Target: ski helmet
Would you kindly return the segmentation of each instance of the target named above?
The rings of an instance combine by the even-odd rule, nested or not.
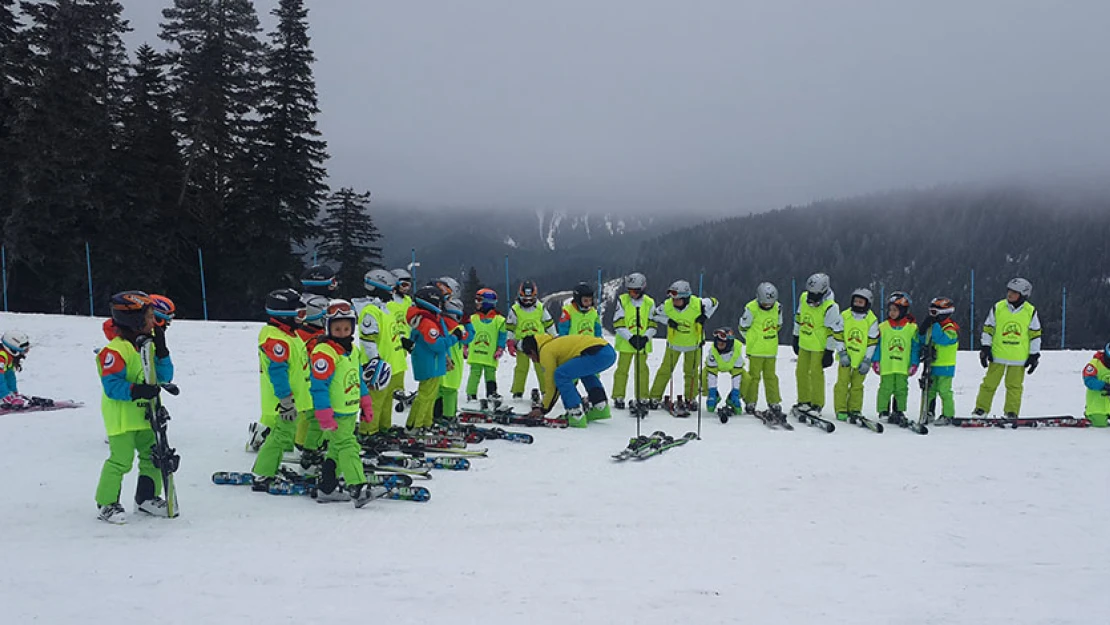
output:
[[[475,304],[479,311],[485,312],[494,309],[498,302],[498,298],[497,294],[493,289],[483,288],[476,291]]]
[[[114,294],[110,299],[110,308],[113,321],[117,327],[138,332],[145,323],[148,314],[152,311],[153,305],[149,295],[142,291],[124,291]]]
[[[150,297],[154,309],[155,319],[155,324],[160,327],[168,327],[174,318],[175,314],[175,305],[171,299],[163,295],[151,294]]]
[[[304,303],[302,303],[300,294],[295,290],[287,288],[273,290],[267,295],[266,304],[266,312],[270,317],[288,321],[295,320],[303,320],[307,313]]]
[[[1023,301],[1031,295],[1032,290],[1032,286],[1030,282],[1024,278],[1016,277],[1008,282],[1007,287],[1008,290],[1016,292],[1021,296],[1021,300]]]
[[[538,289],[535,283],[530,280],[524,280],[521,284],[518,290],[518,301],[522,306],[529,307],[533,306],[536,304],[538,297]]]
[[[464,307],[460,299],[455,298],[451,298],[445,305],[442,312],[456,321],[461,321],[464,314]]]
[[[899,313],[898,319],[903,319],[908,315],[910,304],[910,300],[906,294],[902,292],[895,292],[887,299],[888,307],[892,305],[896,307]]]
[[[776,286],[768,282],[764,282],[757,285],[756,294],[757,303],[762,307],[770,308],[778,301],[778,292]]]
[[[384,390],[392,379],[392,369],[390,364],[380,358],[375,358],[363,368],[362,376],[369,389],[376,391]]]
[[[714,342],[727,343],[731,346],[731,341],[733,340],[734,336],[731,328],[725,327],[720,327],[713,332]]]
[[[444,276],[437,279],[433,284],[438,287],[443,291],[445,295],[449,297],[453,295],[461,294],[461,290],[459,282],[453,278],[448,276]]]
[[[852,300],[850,306],[854,312],[862,314],[869,310],[873,301],[873,294],[871,290],[866,288],[858,288],[851,293]],[[865,306],[857,309],[854,299],[858,297],[863,299],[867,302]]]
[[[302,298],[305,306],[306,311],[304,323],[319,329],[324,329],[324,317],[329,301],[327,297],[321,295],[310,294]]]
[[[940,320],[947,320],[955,311],[955,304],[950,298],[944,297],[937,297],[930,300],[929,311],[929,315]]]
[[[332,299],[328,303],[324,313],[324,328],[329,337],[332,333],[332,326],[336,321],[347,320],[351,321],[352,335],[357,324],[357,314],[349,301],[342,299]]]
[[[338,283],[335,270],[327,265],[314,265],[302,272],[301,281],[302,288],[305,292],[326,295],[335,291],[338,287]]]
[[[414,304],[420,308],[440,315],[443,306],[444,294],[440,288],[434,285],[430,284],[422,287],[417,290],[413,298]]]
[[[15,330],[5,331],[0,339],[4,348],[14,355],[26,354],[32,346],[27,335],[21,331]]]
[[[812,296],[816,296],[819,300],[824,297],[829,290],[830,286],[830,281],[828,276],[823,273],[815,273],[808,278],[806,282],[806,291]]]
[[[411,292],[412,288],[412,276],[410,272],[403,268],[392,269],[391,272],[396,280],[394,290],[403,296]]]
[[[692,289],[689,282],[682,280],[678,280],[673,282],[668,289],[668,295],[673,299],[684,299],[692,297]]]
[[[575,306],[581,311],[587,310],[593,306],[593,302],[588,306],[584,305],[584,299],[588,297],[592,300],[595,294],[592,286],[585,282],[580,282],[575,287],[573,291],[573,298],[572,300]]]
[[[627,275],[625,279],[625,287],[627,291],[637,291],[640,296],[646,288],[647,284],[646,276],[638,272]]]
[[[397,278],[391,273],[383,269],[373,269],[364,274],[364,285],[366,289],[372,293],[375,291],[381,291],[387,293],[391,292],[394,287],[397,283]]]

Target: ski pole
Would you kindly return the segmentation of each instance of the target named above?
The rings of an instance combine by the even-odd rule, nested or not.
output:
[[[634,414],[636,421],[636,437],[639,438],[641,434],[641,416],[640,412],[641,408],[641,392],[640,388],[641,380],[640,366],[641,360],[641,351],[638,347],[634,347],[633,359],[634,373],[634,379],[636,404]],[[641,336],[641,313],[640,309],[643,302],[641,298],[641,304],[636,306],[636,337]],[[637,337],[637,346],[641,342]]]

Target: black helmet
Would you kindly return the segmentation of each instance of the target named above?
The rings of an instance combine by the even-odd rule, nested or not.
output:
[[[530,280],[524,280],[521,284],[518,291],[518,302],[522,305],[528,307],[535,305],[538,297],[538,289],[535,283]]]
[[[147,315],[153,308],[153,303],[149,295],[142,291],[133,290],[116,293],[110,299],[111,316],[116,326],[138,332],[144,324]]]
[[[268,316],[288,321],[305,318],[307,311],[305,304],[301,300],[301,295],[295,290],[288,288],[272,290],[267,296],[266,303],[266,312]]]
[[[441,289],[435,285],[429,284],[418,289],[413,297],[413,301],[416,306],[434,313],[440,314],[444,304],[445,295]]]
[[[575,287],[573,291],[573,302],[581,311],[583,308],[583,299],[587,297],[594,298],[594,290],[592,286],[585,282],[580,282]]]
[[[307,293],[312,293],[322,295],[328,295],[334,292],[338,287],[338,283],[335,270],[327,265],[313,265],[307,269],[302,273],[301,280],[302,289]]]

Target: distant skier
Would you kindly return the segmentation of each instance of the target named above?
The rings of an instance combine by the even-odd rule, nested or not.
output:
[[[445,298],[442,290],[432,285],[426,285],[417,291],[413,300],[414,304],[407,313],[407,324],[411,329],[411,339],[414,344],[412,355],[412,365],[414,377],[418,383],[418,389],[407,420],[409,431],[424,430],[431,427],[434,421],[434,406],[439,394],[439,390],[447,370],[447,356],[451,347],[458,342],[457,336],[450,334],[441,316]]]
[[[361,349],[361,366],[362,376],[368,387],[375,417],[372,421],[359,423],[358,432],[362,435],[370,435],[391,428],[394,399],[390,391],[394,369],[405,354],[400,346],[395,326],[395,318],[388,308],[396,282],[394,275],[385,269],[372,269],[364,274],[364,286],[367,292],[366,303],[359,314],[358,327],[359,344]]]
[[[864,384],[866,375],[871,369],[877,347],[879,334],[879,326],[877,318],[872,309],[873,292],[865,287],[853,290],[850,308],[842,313],[843,324],[844,346],[837,354],[839,365],[837,381],[834,390],[834,403],[837,419],[843,421],[862,416]]]
[[[749,364],[748,373],[744,378],[740,392],[745,403],[745,413],[755,414],[759,392],[759,383],[762,378],[769,409],[777,415],[782,415],[779,381],[776,370],[779,347],[779,333],[783,323],[781,305],[779,301],[777,288],[769,282],[763,282],[757,286],[755,299],[748,302],[738,324],[740,340],[745,343]]]
[[[496,404],[500,402],[501,397],[498,393],[497,372],[500,358],[503,354],[507,341],[506,319],[496,310],[498,299],[495,290],[484,288],[477,291],[475,298],[476,311],[466,320],[465,329],[468,336],[465,353],[469,367],[469,374],[467,382],[467,399],[472,402],[477,401],[478,386],[484,375],[485,381],[485,397]]]
[[[450,347],[447,355],[446,366],[446,373],[440,386],[439,397],[436,403],[435,416],[450,419],[456,419],[458,407],[458,392],[462,382],[464,367],[464,359],[463,348],[470,338],[465,325],[461,323],[464,315],[464,308],[462,302],[457,298],[453,298],[445,304],[443,311],[444,322],[448,332],[456,337],[458,342]]]
[[[10,330],[3,333],[0,343],[0,399],[0,408],[11,410],[21,410],[27,408],[30,400],[19,392],[16,373],[22,369],[22,362],[26,357],[31,347],[31,342],[26,334],[17,330]]]
[[[630,367],[635,359],[634,383],[639,385],[633,395],[640,400],[647,400],[649,396],[649,373],[646,356],[652,352],[652,340],[657,330],[651,318],[655,305],[654,299],[646,294],[647,279],[642,273],[631,273],[624,280],[626,292],[619,296],[613,315],[613,325],[616,336],[615,341],[615,348],[618,353],[617,365],[613,380],[612,392],[614,408],[625,409],[625,399]]]
[[[792,410],[795,417],[811,415],[819,417],[825,402],[825,378],[824,369],[833,365],[833,355],[843,349],[843,320],[827,275],[822,273],[816,273],[807,278],[806,289],[801,295],[795,316],[792,348],[798,358],[796,368],[797,402]]]
[[[916,374],[919,365],[920,349],[917,323],[909,310],[911,303],[908,295],[903,292],[895,292],[888,299],[887,319],[879,324],[879,337],[872,365],[873,372],[880,375],[880,384],[877,395],[877,409],[879,417],[895,425],[902,425],[906,419],[905,413],[908,405],[908,378]]]
[[[595,300],[594,290],[592,286],[584,282],[580,282],[574,288],[571,302],[565,305],[562,309],[559,320],[556,325],[558,336],[579,335],[600,337],[602,333],[602,328]]]
[[[589,421],[611,418],[605,389],[597,374],[612,367],[616,359],[616,352],[604,339],[586,335],[555,337],[545,334],[540,334],[522,339],[519,350],[540,365],[542,396],[542,405],[528,414],[533,418],[539,418],[550,412],[556,399],[561,397],[565,412],[560,418],[544,418],[551,425],[566,425],[577,428],[586,428]],[[576,381],[581,381],[588,391],[589,411],[584,413],[581,398],[576,388]]]
[[[705,361],[705,385],[708,389],[707,410],[714,414],[721,399],[718,387],[718,375],[729,375],[731,387],[726,400],[728,406],[736,412],[743,410],[740,390],[745,372],[744,367],[743,344],[735,338],[730,328],[722,327],[714,331],[712,344]]]
[[[1035,308],[1028,300],[1033,287],[1028,280],[1019,277],[1011,280],[1007,285],[1007,298],[996,303],[985,320],[981,338],[980,363],[987,370],[977,396],[974,414],[980,416],[989,413],[998,386],[1005,377],[1006,393],[1004,411],[1007,418],[1016,418],[1020,412],[1025,375],[1035,371],[1039,363],[1042,331],[1039,317]]]
[[[506,330],[507,334],[506,347],[509,354],[516,359],[511,388],[512,398],[522,399],[530,366],[536,370],[537,382],[540,377],[538,367],[524,354],[518,352],[517,344],[526,337],[552,332],[554,321],[550,315],[539,302],[538,289],[533,281],[525,280],[520,285],[516,302],[512,305],[506,319]]]
[[[653,311],[653,321],[667,326],[667,340],[664,357],[655,375],[650,391],[651,407],[656,409],[660,407],[663,396],[680,356],[684,355],[683,371],[686,401],[692,403],[700,383],[698,372],[700,348],[704,340],[704,324],[716,311],[719,302],[713,298],[694,298],[690,283],[684,280],[677,280],[668,288],[668,298]]]
[[[156,441],[147,414],[148,403],[160,394],[160,384],[173,381],[173,365],[165,339],[164,330],[155,328],[154,306],[148,294],[140,291],[123,291],[112,296],[109,305],[117,333],[97,355],[97,365],[103,391],[102,410],[104,423],[109,440],[110,455],[103,465],[96,492],[99,520],[119,525],[126,522],[126,513],[120,501],[123,476],[131,470],[136,454],[139,459],[139,473],[135,495],[137,510],[153,516],[168,517],[167,502],[161,497],[162,485],[161,472],[154,466],[151,453]],[[156,384],[146,384],[140,350],[147,341],[154,341]]]
[[[1092,359],[1085,367],[1082,374],[1084,384],[1087,390],[1086,399],[1085,415],[1093,427],[1106,428],[1110,419],[1110,342],[1103,349],[1095,353]]]
[[[930,365],[930,376],[926,379],[923,375],[919,382],[923,387],[927,384],[928,392],[926,396],[928,421],[938,425],[950,425],[955,415],[955,405],[952,385],[955,373],[959,336],[959,326],[951,317],[955,310],[955,303],[948,297],[937,297],[930,301],[929,314],[919,325],[921,348],[921,363]],[[941,402],[941,416],[935,417],[935,402],[939,395]]]
[[[356,422],[371,422],[374,418],[372,402],[365,382],[360,374],[360,356],[355,344],[357,317],[352,305],[346,300],[332,299],[325,312],[325,337],[318,342],[310,357],[311,378],[310,389],[314,413],[328,443],[316,497],[318,504],[352,499],[355,507],[361,507],[374,497],[366,480],[361,458],[361,449],[355,435]],[[338,487],[338,476],[344,477],[346,492]]]

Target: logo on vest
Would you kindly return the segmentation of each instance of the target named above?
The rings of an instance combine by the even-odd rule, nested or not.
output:
[[[898,336],[896,336],[890,339],[889,349],[892,355],[892,359],[900,360],[904,357],[905,347],[904,339]]]
[[[1020,325],[1015,322],[1007,322],[1002,331],[1002,336],[1005,344],[1017,345],[1023,333]]]
[[[862,331],[857,328],[853,328],[849,334],[846,337],[847,342],[858,344],[855,346],[861,346],[864,342],[864,336]]]

